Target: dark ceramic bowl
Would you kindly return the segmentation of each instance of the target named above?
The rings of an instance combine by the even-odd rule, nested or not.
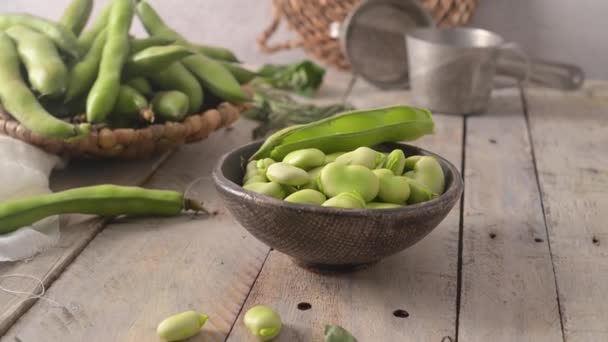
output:
[[[427,235],[443,220],[459,199],[463,190],[463,183],[459,172],[450,162],[435,154],[407,144],[387,143],[374,147],[378,150],[387,152],[396,149],[402,149],[406,155],[431,155],[438,159],[444,171],[446,179],[446,190],[440,197],[426,202],[394,209],[343,209],[291,203],[279,200],[243,189],[241,185],[246,161],[260,146],[262,142],[258,141],[236,149],[224,155],[214,170],[213,177],[217,190],[230,211],[243,226],[254,236],[271,247],[290,256],[299,265],[321,271],[345,271],[376,262],[411,246]]]

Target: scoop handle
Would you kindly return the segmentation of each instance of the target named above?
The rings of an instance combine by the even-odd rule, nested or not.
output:
[[[572,90],[579,89],[584,82],[585,78],[583,70],[579,67],[571,64],[532,58],[523,58],[521,53],[512,54],[508,53],[501,53],[497,61],[496,70],[497,74],[507,76],[514,77],[521,80],[527,80],[548,87],[565,90]]]

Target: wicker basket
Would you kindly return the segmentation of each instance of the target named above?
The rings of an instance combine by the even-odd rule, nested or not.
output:
[[[58,139],[42,137],[30,131],[5,112],[0,110],[0,134],[13,137],[37,146],[50,153],[65,156],[86,158],[115,159],[140,159],[147,158],[154,154],[161,153],[184,143],[190,143],[202,140],[214,131],[227,126],[237,120],[241,112],[247,109],[245,105],[235,105],[224,102],[215,109],[211,109],[202,113],[190,115],[183,122],[167,122],[163,124],[155,124],[139,129],[118,129],[100,128],[84,138],[69,142]]]
[[[263,52],[270,53],[297,48],[302,48],[309,54],[327,64],[347,71],[350,67],[341,50],[339,41],[329,36],[329,27],[332,22],[342,22],[350,12],[362,0],[273,0],[272,22],[258,38],[258,45]],[[478,0],[420,0],[421,4],[430,12],[437,25],[443,27],[457,26],[465,24],[469,21],[476,7]],[[286,18],[289,28],[297,32],[300,38],[280,43],[269,44],[269,40],[276,31],[283,17]]]

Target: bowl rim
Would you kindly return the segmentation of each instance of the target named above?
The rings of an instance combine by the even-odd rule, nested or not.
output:
[[[222,167],[225,163],[227,158],[232,155],[237,151],[257,144],[261,145],[264,139],[260,139],[233,149],[222,155],[213,169],[212,176],[214,182],[216,186],[236,196],[243,197],[263,205],[272,206],[280,206],[288,209],[319,214],[348,216],[357,217],[384,216],[388,214],[398,214],[402,215],[411,212],[433,208],[441,203],[455,198],[457,199],[461,197],[464,185],[460,172],[450,161],[435,153],[414,145],[407,144],[399,142],[386,142],[378,145],[388,143],[400,146],[400,148],[410,147],[418,150],[425,155],[432,156],[438,159],[440,163],[446,166],[453,176],[453,182],[446,191],[439,196],[428,201],[396,208],[383,208],[379,209],[363,208],[346,208],[326,207],[314,205],[288,202],[248,190],[227,178],[222,171]]]

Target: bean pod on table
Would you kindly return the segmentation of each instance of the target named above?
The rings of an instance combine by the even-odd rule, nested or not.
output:
[[[109,185],[99,185],[72,189],[60,192],[20,199],[5,201],[0,203],[0,234],[9,233],[21,227],[29,225],[42,219],[54,215],[71,213],[90,214],[109,217],[122,215],[139,216],[145,215],[152,216],[175,216],[186,210],[203,210],[198,203],[186,198],[179,192],[164,190],[153,190],[136,187]]]

